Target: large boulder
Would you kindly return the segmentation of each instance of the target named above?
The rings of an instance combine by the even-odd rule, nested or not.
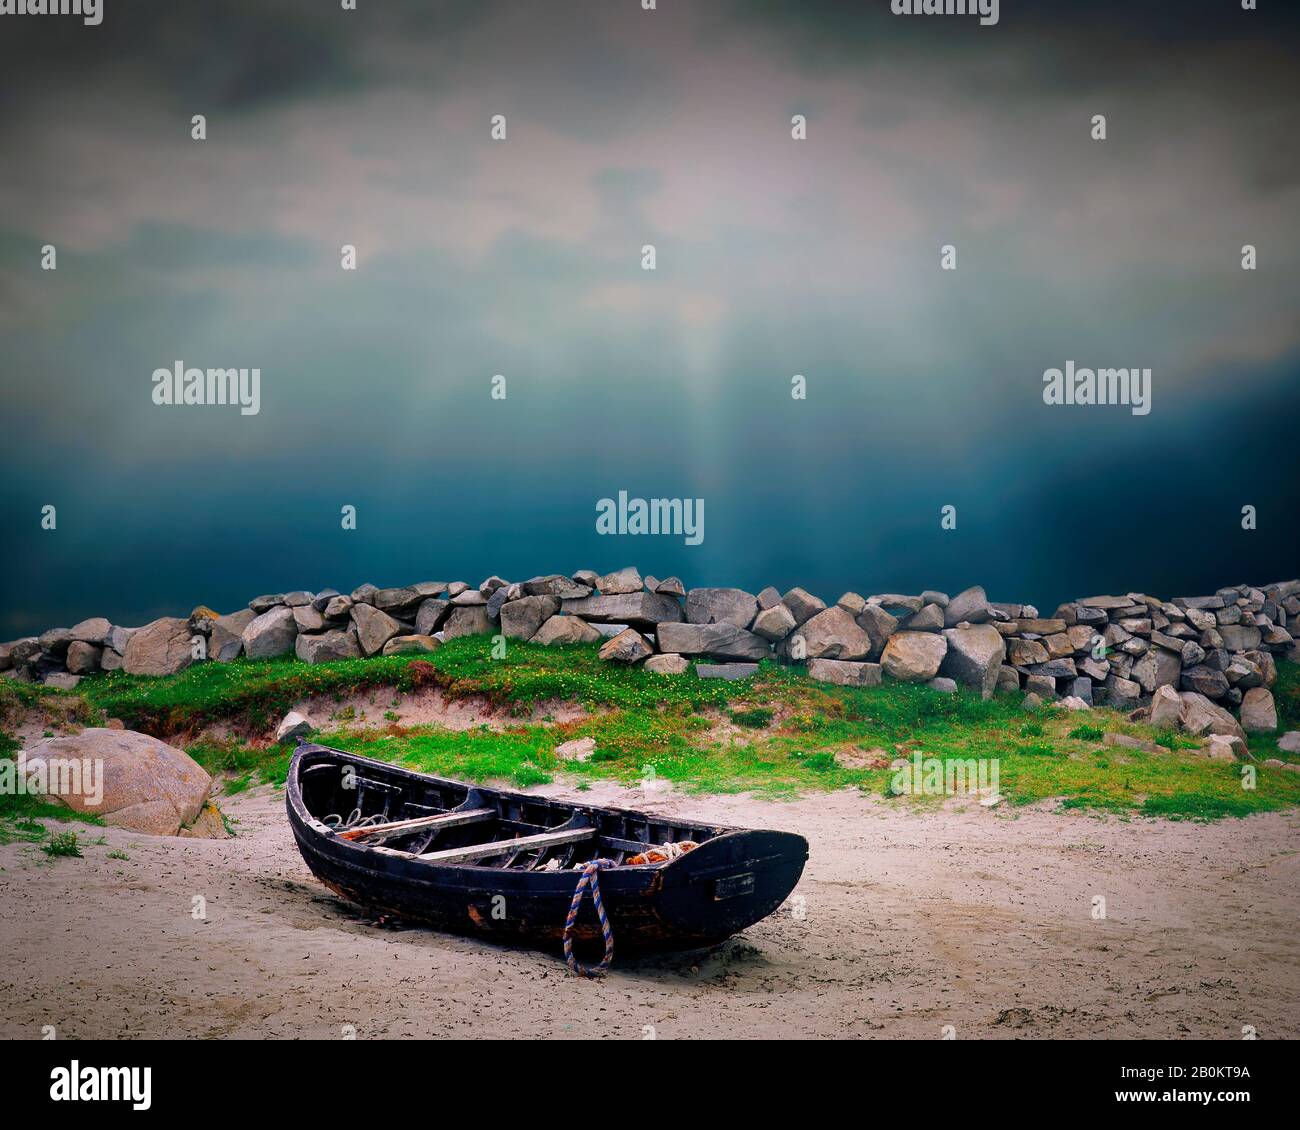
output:
[[[441,645],[442,641],[432,636],[420,634],[409,634],[395,637],[386,642],[381,653],[385,656],[405,654],[426,654],[437,650]]]
[[[687,622],[697,624],[730,623],[741,628],[750,628],[758,611],[757,599],[753,594],[737,588],[694,588],[687,593],[685,610]]]
[[[808,659],[822,658],[845,660],[859,660],[867,658],[872,649],[872,642],[866,631],[861,628],[849,612],[837,605],[819,612],[806,621],[786,639],[785,646],[790,654],[799,655],[798,641],[802,641],[802,655]]]
[[[1178,693],[1172,686],[1165,685],[1157,688],[1152,697],[1149,719],[1149,724],[1156,728],[1172,729],[1178,727],[1182,715],[1183,703]]]
[[[1278,719],[1273,694],[1267,689],[1261,686],[1246,690],[1240,708],[1240,719],[1242,727],[1247,733],[1274,733],[1278,728]]]
[[[1197,736],[1215,733],[1246,738],[1245,732],[1236,718],[1227,710],[1218,706],[1205,696],[1195,692],[1186,691],[1179,693],[1183,704],[1180,716],[1180,726],[1185,732]]]
[[[643,592],[603,596],[593,596],[562,600],[562,611],[593,622],[626,624],[645,629],[659,623],[682,621],[683,617],[680,602],[672,596]]]
[[[360,657],[362,653],[357,638],[355,629],[335,630],[319,634],[301,634],[296,638],[295,649],[297,657],[304,662],[316,663]]]
[[[66,658],[66,665],[70,674],[81,675],[92,673],[100,669],[103,650],[101,646],[75,639],[69,646]]]
[[[530,641],[547,646],[568,644],[593,643],[603,638],[598,631],[579,617],[559,614],[552,616],[543,623]]]
[[[871,659],[879,659],[890,636],[900,629],[900,620],[882,607],[875,604],[868,604],[856,615],[856,622],[867,634],[871,642]]]
[[[394,617],[379,609],[377,605],[355,604],[350,612],[355,625],[359,644],[365,655],[370,656],[380,653],[389,640],[404,633],[403,627]]]
[[[628,628],[608,640],[599,650],[599,658],[606,661],[627,664],[634,664],[652,655],[654,650],[645,638],[634,629]]]
[[[657,642],[661,651],[685,655],[704,655],[722,659],[754,660],[770,657],[770,649],[766,639],[728,623],[706,625],[665,622],[658,625],[656,631]]]
[[[107,619],[100,617],[96,617],[81,621],[70,629],[74,640],[90,644],[101,645],[105,644],[113,627]]]
[[[415,626],[417,633],[431,635],[440,629],[451,614],[452,607],[449,601],[437,598],[427,598],[419,606],[416,617]]]
[[[924,682],[934,678],[938,673],[948,650],[948,641],[943,635],[902,631],[893,634],[889,639],[882,654],[881,663],[883,670],[893,678],[903,681]]]
[[[599,593],[603,595],[616,595],[640,592],[644,586],[643,578],[636,568],[629,566],[617,571],[598,577],[595,586]]]
[[[243,633],[244,653],[250,658],[269,658],[283,655],[294,649],[298,630],[292,607],[278,605],[251,620]]]
[[[187,619],[165,617],[154,621],[136,631],[128,642],[124,658],[124,668],[129,674],[159,676],[174,675],[194,662],[192,632]]]
[[[199,818],[212,785],[212,778],[182,751],[144,734],[126,730],[89,728],[77,735],[44,739],[23,752],[29,781],[42,779],[48,791],[76,811],[102,816],[106,823],[146,834],[175,835]]]
[[[463,636],[491,634],[494,630],[494,625],[484,606],[453,607],[443,626],[442,631],[444,640],[449,640]]]
[[[881,666],[875,663],[846,661],[831,659],[814,658],[808,662],[807,671],[809,677],[815,680],[838,685],[860,687],[875,686],[881,684]]]
[[[827,608],[823,600],[796,586],[783,595],[782,600],[790,610],[798,624],[802,624]]]
[[[673,654],[657,654],[647,659],[644,664],[644,669],[657,674],[666,675],[673,675],[682,674],[689,670],[690,663],[684,656]]]
[[[577,582],[570,578],[562,575],[548,575],[529,579],[520,585],[521,595],[550,595],[559,597],[563,600],[587,597],[591,595],[591,586]]]
[[[500,625],[502,634],[508,637],[527,641],[533,638],[545,622],[559,612],[561,601],[557,596],[537,595],[506,602],[501,606]]]
[[[793,615],[783,603],[779,602],[762,610],[755,619],[752,628],[754,632],[773,642],[778,642],[786,637],[797,626]]]
[[[231,614],[212,620],[208,644],[208,659],[224,662],[238,658],[244,651],[243,633],[257,615],[251,608],[245,608]]]
[[[945,627],[953,627],[962,622],[968,622],[973,624],[986,622],[989,618],[989,608],[985,590],[980,586],[973,586],[951,598],[944,611]]]
[[[960,684],[979,690],[983,699],[991,698],[997,685],[999,671],[1006,654],[1006,647],[1002,635],[988,624],[944,630],[942,634],[948,645],[939,670],[941,675],[952,678]]]

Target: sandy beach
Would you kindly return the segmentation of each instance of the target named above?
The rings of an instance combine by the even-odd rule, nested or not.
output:
[[[29,844],[0,847],[1,1037],[38,1040],[50,1024],[60,1038],[242,1038],[595,1037],[619,1039],[716,1037],[983,1038],[1238,1038],[1250,1027],[1263,1039],[1300,1035],[1300,813],[1265,814],[1208,825],[963,806],[919,812],[851,791],[778,803],[746,797],[655,796],[603,785],[583,799],[693,814],[728,823],[795,830],[810,839],[811,859],[795,894],[779,912],[712,952],[619,961],[602,981],[575,979],[556,957],[380,923],[321,888],[304,865],[288,831],[281,794],[268,786],[221,801],[239,834],[230,840],[152,838],[109,828],[83,858],[50,860]],[[81,826],[83,842],[101,833]]]

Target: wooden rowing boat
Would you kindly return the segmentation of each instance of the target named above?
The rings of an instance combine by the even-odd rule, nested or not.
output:
[[[609,861],[599,873],[599,885],[619,952],[702,947],[717,943],[777,910],[796,885],[807,858],[807,841],[797,834],[697,824],[635,811],[586,805],[472,785],[424,774],[307,742],[295,751],[285,789],[289,821],[302,855],[315,876],[343,898],[378,912],[452,932],[474,934],[507,943],[558,949],[582,865],[598,857]],[[603,938],[591,900],[585,900],[575,926],[574,943],[592,953]],[[662,862],[631,863],[655,849]]]

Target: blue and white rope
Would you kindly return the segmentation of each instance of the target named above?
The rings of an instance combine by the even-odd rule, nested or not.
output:
[[[563,946],[566,963],[572,972],[593,978],[607,970],[612,961],[614,945],[612,932],[601,896],[598,873],[601,868],[615,866],[614,861],[607,858],[599,858],[590,861],[584,866],[573,896],[564,927]],[[573,933],[584,894],[589,887],[604,939],[605,951],[603,959],[593,966],[586,966],[578,962],[573,953]]]

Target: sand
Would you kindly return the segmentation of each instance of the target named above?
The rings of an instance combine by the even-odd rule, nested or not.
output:
[[[81,858],[51,861],[28,844],[0,847],[0,1037],[38,1039],[48,1024],[62,1037],[407,1038],[411,1037],[642,1038],[736,1037],[1001,1038],[1239,1038],[1248,1025],[1263,1039],[1300,1036],[1300,813],[1268,814],[1204,825],[962,805],[924,812],[849,791],[790,802],[641,794],[604,785],[582,797],[690,814],[732,824],[785,828],[808,836],[812,858],[793,899],[779,912],[713,952],[617,962],[609,976],[594,982],[572,977],[557,958],[424,931],[380,926],[315,883],[293,845],[279,793],[266,787],[222,801],[239,834],[227,842],[152,838],[112,829]]]

